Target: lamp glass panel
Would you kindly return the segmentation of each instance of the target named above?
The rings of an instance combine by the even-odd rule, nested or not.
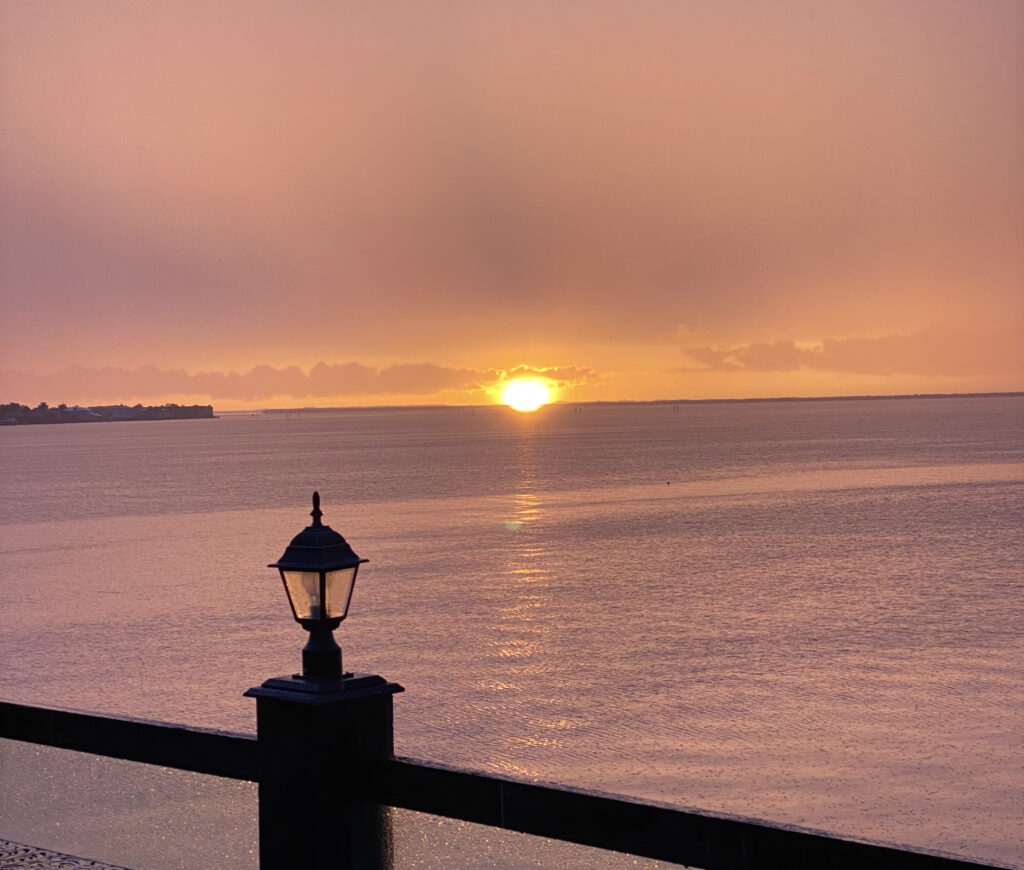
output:
[[[321,599],[320,572],[281,571],[296,618],[301,619],[320,619],[325,618]]]
[[[354,566],[326,573],[326,581],[327,615],[333,618],[343,618],[347,615],[358,566]]]

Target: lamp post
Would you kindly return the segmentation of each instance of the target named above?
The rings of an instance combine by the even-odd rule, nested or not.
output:
[[[347,616],[359,566],[369,560],[359,558],[341,534],[322,524],[319,492],[313,492],[312,524],[295,536],[279,560],[267,566],[278,568],[294,617],[310,634],[309,641],[302,650],[303,676],[308,678],[338,679],[342,677],[342,653],[333,636],[333,632]]]
[[[309,639],[302,651],[303,673],[271,678],[244,693],[257,701],[259,777],[260,870],[354,870],[361,867],[382,870],[391,866],[390,820],[385,810],[366,799],[365,779],[372,774],[374,760],[393,757],[393,695],[404,689],[378,675],[343,673],[341,651],[332,634],[348,614],[358,567],[367,560],[357,556],[342,535],[321,523],[320,496],[313,493],[313,523],[294,537],[279,560],[269,566],[279,570],[294,618],[309,632]]]

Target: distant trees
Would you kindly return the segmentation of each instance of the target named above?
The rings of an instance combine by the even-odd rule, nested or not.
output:
[[[19,421],[31,412],[29,407],[18,403],[8,403],[0,406],[0,422]]]
[[[19,403],[0,404],[0,425],[114,421],[213,418],[214,414],[212,405],[183,406],[173,403],[160,406],[144,406],[140,404],[130,407],[125,405],[97,406],[86,408],[75,406],[69,408],[64,402],[52,409],[46,402],[40,402],[34,409]]]
[[[8,403],[0,406],[0,423],[8,425],[12,423],[37,423],[60,422],[60,411],[55,408],[50,408],[46,402],[40,402],[34,409],[19,403]]]

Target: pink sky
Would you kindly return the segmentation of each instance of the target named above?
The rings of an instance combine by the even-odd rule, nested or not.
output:
[[[566,400],[1020,390],[1024,387],[1024,7],[1018,0],[857,0],[853,2],[447,2],[391,4],[4,0],[0,19],[0,401],[68,403],[187,401],[230,407],[487,401],[493,385],[521,366],[550,378]]]

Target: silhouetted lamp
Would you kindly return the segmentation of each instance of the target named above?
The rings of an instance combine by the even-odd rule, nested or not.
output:
[[[367,561],[357,556],[341,534],[322,524],[319,492],[313,492],[312,524],[294,537],[280,559],[267,567],[278,568],[295,618],[311,635],[302,651],[303,677],[336,678],[342,676],[342,651],[333,638],[333,632],[347,616],[359,565]]]

